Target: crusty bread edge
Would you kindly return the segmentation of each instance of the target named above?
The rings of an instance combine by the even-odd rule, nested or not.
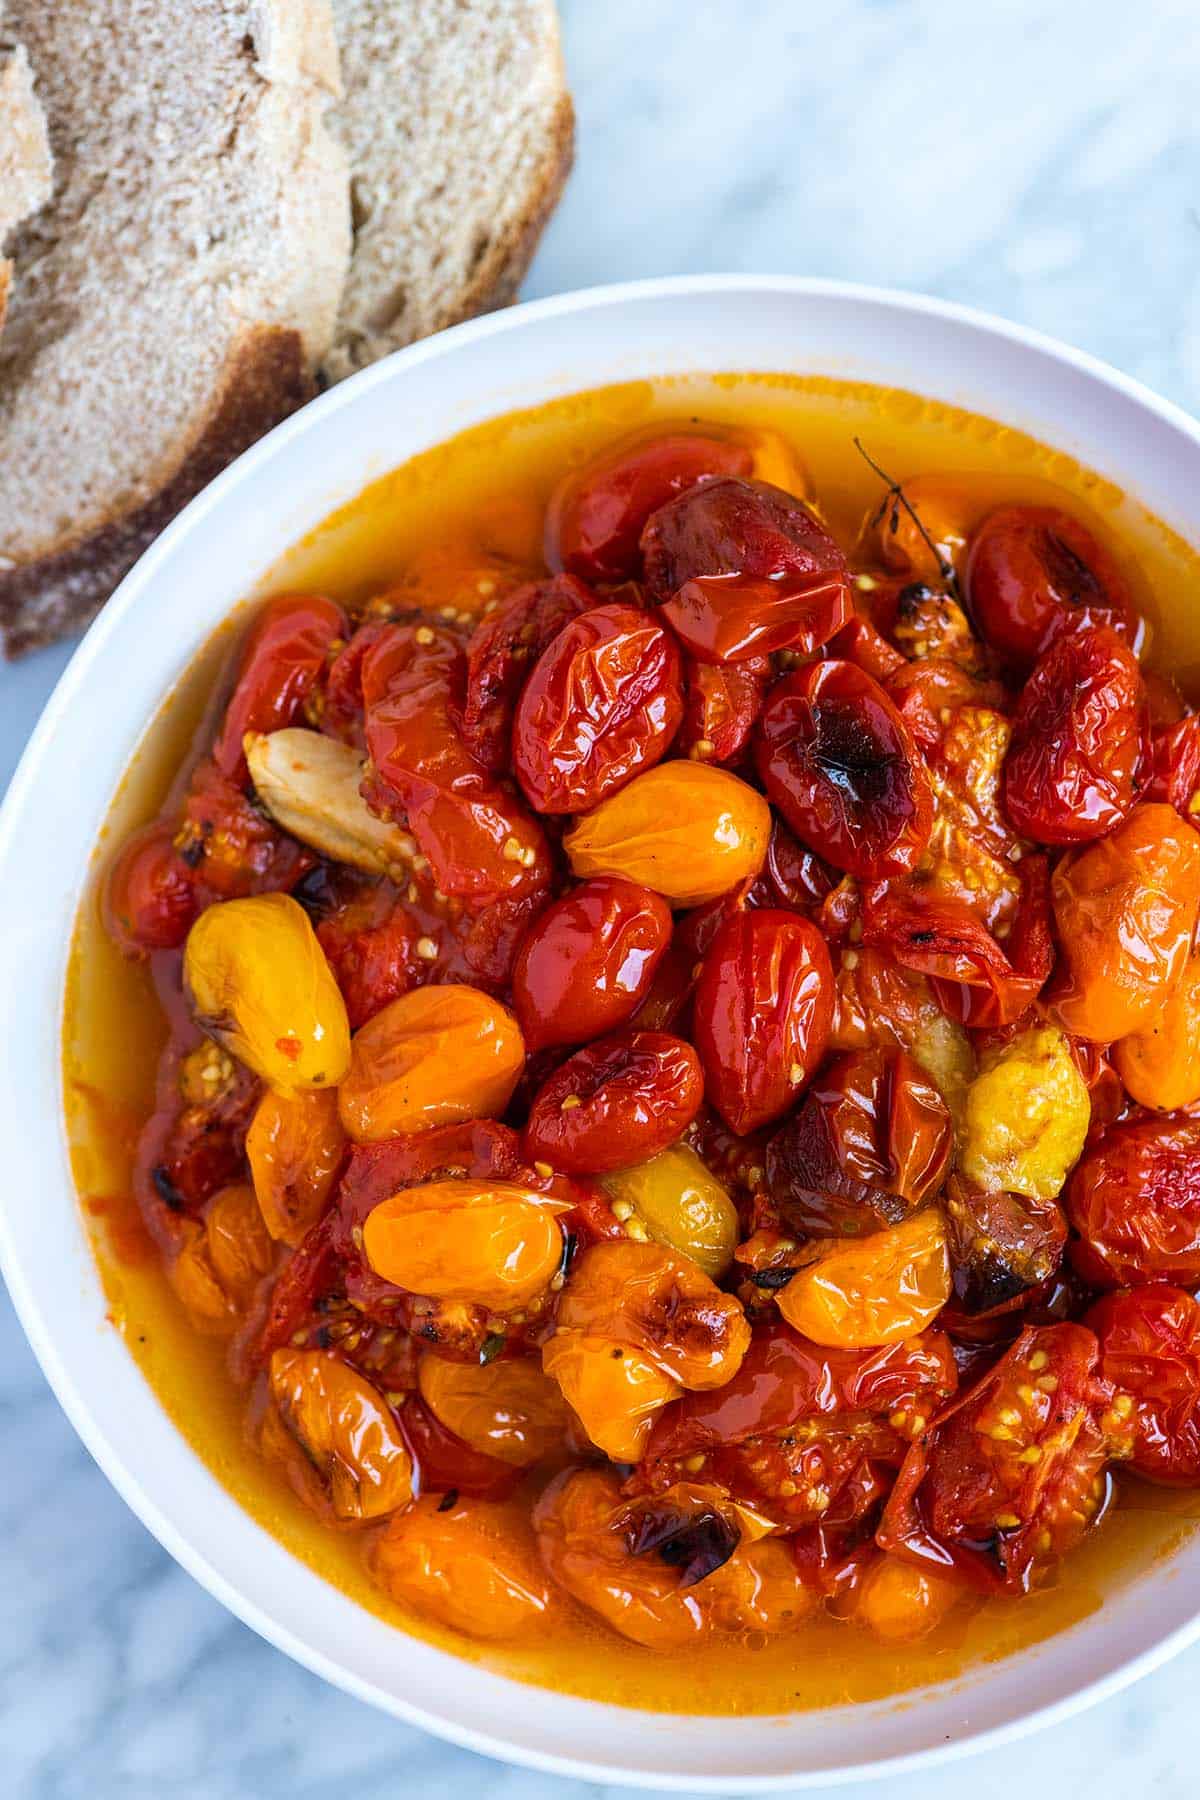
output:
[[[152,498],[43,558],[0,571],[0,628],[7,657],[16,657],[50,643],[88,623],[136,559],[175,514],[229,462],[312,396],[315,390],[299,330],[259,324],[248,328],[236,339],[203,428]],[[19,624],[21,607],[37,599],[37,619]]]
[[[540,181],[522,217],[508,234],[485,255],[455,314],[445,322],[450,324],[514,303],[543,232],[557,204],[573,164],[575,116],[571,95],[564,89],[557,100],[549,132],[549,143]]]

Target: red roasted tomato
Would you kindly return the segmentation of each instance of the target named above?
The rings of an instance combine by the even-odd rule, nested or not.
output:
[[[237,681],[211,752],[221,774],[243,783],[247,777],[242,740],[248,731],[267,733],[292,725],[312,692],[337,643],[349,634],[345,616],[335,603],[319,596],[297,595],[273,599],[257,617],[241,653]]]
[[[671,912],[659,895],[620,878],[598,877],[580,884],[546,909],[525,935],[513,974],[513,1000],[528,1050],[535,1051],[552,1045],[585,1043],[628,1022],[646,996],[672,937]]]
[[[1008,662],[1028,667],[1058,633],[1084,626],[1106,626],[1120,633],[1137,650],[1145,627],[1131,601],[1127,582],[1111,556],[1079,521],[1060,509],[1032,506],[1003,506],[989,514],[972,538],[967,566],[967,586],[972,615],[986,639]]]
[[[541,1087],[531,1106],[523,1140],[527,1156],[569,1173],[598,1174],[643,1162],[676,1140],[695,1116],[703,1097],[703,1078],[696,1053],[686,1041],[660,1032],[634,1030],[613,1034],[576,1053]]]
[[[595,594],[575,577],[565,574],[519,587],[479,621],[468,644],[465,696],[458,722],[465,745],[482,766],[496,774],[511,764],[513,721],[521,691],[542,654],[565,626],[595,604]]]

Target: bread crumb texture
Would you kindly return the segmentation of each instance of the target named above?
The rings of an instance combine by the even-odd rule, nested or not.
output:
[[[0,625],[11,653],[83,624],[151,536],[221,465],[306,398],[330,342],[350,249],[345,154],[325,128],[325,111],[341,89],[328,0],[73,0],[0,0],[0,79],[19,83],[25,70],[48,125],[54,184],[4,246],[14,271],[0,353]],[[0,194],[8,153],[0,143]]]
[[[554,0],[426,0],[401,7],[392,0],[333,0],[346,96],[330,118],[350,163],[353,249],[333,346],[324,364],[323,377],[334,382],[392,350],[479,312],[511,303],[571,164],[574,117],[564,77]]]

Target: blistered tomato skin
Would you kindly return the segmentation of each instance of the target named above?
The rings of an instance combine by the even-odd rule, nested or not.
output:
[[[1028,668],[1057,633],[1091,625],[1112,628],[1137,649],[1145,628],[1132,604],[1126,580],[1107,551],[1080,522],[1060,509],[1010,505],[991,512],[972,538],[967,567],[967,587],[972,615],[989,644],[1011,664]]]
[[[575,1263],[560,1299],[557,1314],[558,1329],[604,1336],[639,1353],[685,1388],[700,1390],[720,1388],[735,1375],[750,1344],[750,1328],[737,1298],[720,1290],[691,1259],[653,1243],[615,1240],[592,1245]]]
[[[658,895],[631,882],[601,876],[581,884],[541,913],[524,938],[513,974],[513,1002],[529,1051],[555,1045],[580,1044],[611,1031],[628,1022],[644,998],[672,936],[671,910]]]
[[[693,1003],[693,1036],[704,1069],[707,1097],[734,1132],[742,1136],[780,1117],[804,1089],[824,1057],[832,1023],[833,974],[825,941],[816,927],[795,913],[759,909],[732,915],[720,929],[706,958]]]
[[[680,1385],[653,1359],[612,1336],[575,1327],[560,1327],[542,1348],[543,1370],[555,1383],[592,1443],[613,1461],[636,1463],[644,1452],[655,1418],[682,1391]]]
[[[788,648],[810,653],[824,644],[854,616],[845,556],[820,521],[799,499],[765,483],[728,478],[702,483],[660,508],[648,521],[641,540],[646,585],[685,648],[700,661],[724,663]]]
[[[1200,836],[1170,807],[1157,803],[1139,805],[1108,837],[1063,857],[1053,871],[1052,896],[1059,955],[1058,974],[1046,994],[1054,1016],[1069,1034],[1106,1044],[1144,1029],[1183,975],[1200,911]]]
[[[1013,825],[1026,837],[1050,845],[1079,844],[1103,836],[1129,814],[1136,796],[1136,780],[1145,734],[1145,696],[1136,658],[1117,634],[1105,629],[1077,630],[1053,643],[1038,661],[1021,694],[1004,768],[1004,806]]]
[[[524,1132],[524,1146],[529,1157],[571,1174],[601,1174],[640,1162],[673,1144],[696,1115],[703,1096],[703,1078],[696,1052],[682,1039],[658,1032],[624,1031],[601,1039],[575,1054],[552,1075],[535,1096]]]
[[[756,761],[768,795],[798,837],[834,866],[860,878],[874,879],[911,873],[928,843],[932,822],[932,796],[923,759],[906,724],[880,686],[851,663],[819,661],[776,684],[768,697],[756,729]]]
[[[505,899],[518,899],[545,889],[551,875],[550,855],[544,832],[525,807],[470,751],[454,723],[466,680],[466,657],[458,637],[440,626],[403,624],[390,626],[367,651],[362,666],[366,743],[370,762],[362,793],[379,817],[404,818],[432,868],[438,890],[477,909]]]
[[[1195,821],[1200,808],[1200,713],[1161,722],[1152,719],[1150,766],[1144,798],[1172,805],[1186,818]],[[1147,685],[1153,697],[1153,685],[1148,681]]]
[[[948,1168],[953,1139],[951,1114],[936,1086],[910,1056],[898,1049],[853,1052],[831,1061],[818,1077],[799,1108],[769,1142],[765,1166],[772,1196],[787,1227],[804,1236],[857,1236],[898,1223],[938,1192]]]
[[[562,1234],[557,1220],[570,1206],[515,1182],[450,1177],[403,1189],[371,1210],[362,1228],[364,1253],[371,1268],[385,1280],[414,1294],[460,1299],[497,1310],[520,1308],[545,1289],[562,1261]]]
[[[198,908],[190,870],[174,845],[174,831],[168,823],[155,822],[127,840],[112,865],[104,889],[103,908],[106,927],[126,955],[139,959],[151,951],[178,948],[185,940]]]
[[[766,856],[771,826],[771,810],[761,794],[729,772],[694,761],[669,761],[643,773],[578,820],[564,838],[564,848],[576,877],[607,875],[627,878],[658,893],[672,906],[692,907],[717,899],[759,872]]]
[[[237,682],[213,747],[213,758],[222,775],[243,782],[247,774],[242,743],[247,732],[268,733],[292,724],[315,685],[337,641],[349,635],[345,616],[335,603],[321,596],[284,596],[270,602],[257,617],[241,653]]]
[[[307,916],[296,902],[281,893],[229,901],[208,908],[193,925],[184,950],[184,984],[198,1023],[227,1050],[282,1093],[338,1085],[350,1064],[350,1035],[344,1003]]]
[[[601,605],[590,609],[561,630],[544,651],[525,686],[516,709],[513,733],[513,768],[530,805],[541,814],[584,813],[665,755],[683,717],[682,666],[675,640],[649,614],[627,605]]]
[[[1191,953],[1182,976],[1142,1030],[1122,1039],[1113,1048],[1111,1060],[1129,1096],[1140,1105],[1163,1112],[1191,1106],[1200,1098],[1200,954]]]
[[[678,430],[621,445],[563,479],[552,495],[546,518],[545,551],[550,568],[566,570],[585,581],[618,582],[636,574],[640,566],[639,538],[647,518],[658,508],[699,481],[717,476],[750,474],[754,453],[743,443],[698,431]]]
[[[375,1014],[353,1039],[349,1066],[339,1090],[339,1109],[344,1130],[357,1142],[370,1142],[477,1118],[496,1116],[504,1112],[524,1068],[525,1046],[516,1017],[498,1001],[469,985],[448,984],[411,990]]]
[[[787,1322],[812,1341],[832,1348],[859,1349],[893,1343],[918,1334],[931,1324],[950,1296],[950,1271],[943,1223],[936,1208],[927,1208],[900,1223],[858,1240],[832,1240],[777,1293],[780,1310]]]
[[[1156,1284],[1104,1297],[1089,1311],[1084,1321],[1097,1335],[1100,1348],[1100,1374],[1118,1391],[1117,1408],[1132,1404],[1134,1417],[1134,1450],[1128,1466],[1142,1478],[1169,1485],[1200,1485],[1200,1322],[1200,1306],[1191,1294],[1173,1285]]]
[[[468,644],[465,695],[458,724],[469,753],[493,774],[503,772],[510,764],[513,719],[522,690],[538,659],[561,630],[596,603],[595,593],[571,575],[558,575],[548,580],[521,586],[479,621]]]
[[[327,1484],[334,1513],[340,1520],[363,1521],[383,1517],[408,1503],[412,1494],[412,1461],[389,1405],[368,1381],[333,1352],[280,1349],[271,1357],[270,1393],[285,1424]]]
[[[1069,1181],[1064,1199],[1068,1216],[1080,1238],[1072,1244],[1072,1258],[1084,1277],[1098,1287],[1133,1286],[1158,1280],[1190,1285],[1200,1281],[1200,1121],[1185,1115],[1110,1126],[1085,1154]]]
[[[423,1495],[402,1513],[392,1519],[374,1549],[370,1565],[376,1580],[393,1598],[467,1636],[487,1641],[508,1642],[545,1627],[552,1610],[551,1593],[526,1524],[522,1531],[512,1510],[478,1499],[455,1499],[449,1507],[436,1495]]]

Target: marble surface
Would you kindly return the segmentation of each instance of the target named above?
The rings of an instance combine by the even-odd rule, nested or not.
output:
[[[1200,61],[1193,0],[992,0],[564,0],[566,51],[580,118],[578,167],[528,280],[529,296],[638,275],[718,269],[826,274],[918,288],[990,308],[1075,341],[1192,408],[1200,407],[1200,177],[1196,97]],[[304,1800],[334,1792],[378,1800],[401,1793],[495,1800],[572,1800],[580,1785],[511,1770],[434,1742],[325,1687],[235,1622],[161,1551],[94,1468],[49,1394],[7,1305],[0,1300],[0,1793],[15,1800]],[[1194,1795],[1196,1650],[1084,1718],[963,1766],[888,1783],[891,1800],[945,1800],[968,1783],[977,1800],[1086,1791],[1092,1800]],[[70,648],[66,646],[0,672],[0,784],[5,783]]]

